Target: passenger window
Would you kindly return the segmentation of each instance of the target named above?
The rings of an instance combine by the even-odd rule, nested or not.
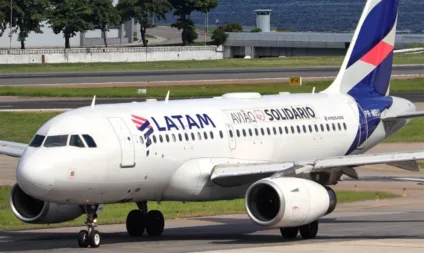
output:
[[[330,131],[331,130],[329,124],[326,124],[327,131]]]
[[[250,136],[253,136],[253,133],[251,129],[248,130]]]
[[[173,143],[174,142],[176,142],[176,138],[175,134],[172,134]]]
[[[221,131],[219,131],[220,137],[222,140],[224,136],[223,137],[223,132]]]
[[[233,135],[233,134],[232,130],[229,130],[230,139],[231,138],[235,137]]]
[[[272,135],[271,134],[270,128],[267,128],[267,131],[268,135]]]
[[[167,133],[165,136],[167,142],[169,143],[170,141],[169,135]]]
[[[246,132],[244,128],[242,131],[244,137],[246,137]]]
[[[297,126],[297,132],[300,133],[301,133],[301,130],[299,126]]]
[[[319,125],[321,126],[321,131],[324,132],[325,132],[325,130],[323,124]]]
[[[340,132],[342,130],[341,127],[340,123],[338,123],[338,128]]]
[[[183,140],[181,132],[180,134],[179,132],[178,137],[180,142],[184,141]]]
[[[265,132],[263,128],[261,128],[261,133],[264,137],[265,133]]]
[[[210,135],[211,139],[214,139],[214,135],[212,131],[211,130]]]
[[[306,127],[307,126],[303,125],[303,132],[306,133],[307,133]]]
[[[255,128],[255,135],[258,136],[259,136],[259,133],[258,129]]]
[[[154,143],[157,143],[157,139],[155,135],[154,134],[152,138]]]
[[[202,138],[201,137],[201,133],[199,132],[197,133],[198,137],[199,142]]]
[[[277,131],[275,127],[273,127],[273,131],[274,135],[277,135]]]
[[[336,127],[334,123],[332,123],[332,127],[333,131],[336,131]]]
[[[69,145],[72,146],[81,148],[85,148],[85,146],[83,142],[79,136],[80,135],[72,135],[70,139]],[[144,139],[143,142],[144,144]],[[141,138],[142,140],[142,137]]]
[[[343,123],[344,129],[347,130],[347,128],[346,123]]]
[[[35,135],[33,139],[29,145],[29,146],[34,147],[41,147],[42,144],[45,138],[45,136],[39,135]]]
[[[185,133],[185,140],[188,141],[189,141],[189,137],[187,133]]]
[[[60,135],[56,136],[48,136],[46,139],[45,144],[44,142],[44,147],[63,147],[67,145],[68,139],[68,135]]]
[[[311,125],[308,126],[310,133],[314,132],[313,131],[313,129]]]
[[[193,133],[191,133],[192,140],[195,141],[195,134]]]
[[[93,138],[89,135],[82,135],[82,136],[84,139],[89,148],[96,148],[97,146]]]
[[[279,132],[282,136],[283,132],[282,127],[279,127]]]
[[[318,126],[315,124],[314,127],[315,127],[315,131],[318,132],[319,132]]]
[[[159,139],[161,143],[163,143],[163,139],[162,135],[159,135]]]
[[[295,131],[295,130],[293,126],[291,126],[291,131],[294,135]]]
[[[140,142],[143,146],[144,144],[144,140],[143,136],[140,136],[139,138],[140,140]]]
[[[285,133],[288,134],[289,134],[289,131],[287,125],[285,128]]]
[[[236,133],[237,137],[240,137],[240,132],[237,128]]]

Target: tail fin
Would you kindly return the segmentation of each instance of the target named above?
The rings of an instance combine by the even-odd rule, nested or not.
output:
[[[329,93],[338,93],[349,94],[355,98],[378,95],[385,96],[389,95],[390,77],[391,77],[396,30],[399,0],[367,0],[366,4],[343,63],[339,73],[332,85],[324,92]]]

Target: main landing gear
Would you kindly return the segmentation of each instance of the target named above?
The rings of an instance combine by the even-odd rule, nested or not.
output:
[[[314,221],[314,222],[298,227],[284,228],[280,228],[281,235],[285,238],[289,239],[293,239],[297,237],[297,236],[299,232],[303,239],[313,239],[317,236],[319,226],[318,225],[318,221]]]
[[[137,202],[138,210],[133,210],[129,213],[127,217],[126,224],[127,231],[130,236],[141,236],[144,234],[145,230],[149,236],[156,237],[161,236],[164,230],[164,219],[163,215],[160,211],[156,210],[148,211],[147,206],[147,202]]]
[[[81,230],[78,234],[78,243],[79,247],[83,248],[87,248],[89,246],[93,248],[98,248],[100,245],[100,234],[95,228],[97,225],[97,213],[98,205],[94,205],[92,206],[88,206],[84,207],[85,210],[87,214],[87,218],[85,224],[86,224],[88,229],[86,230]]]

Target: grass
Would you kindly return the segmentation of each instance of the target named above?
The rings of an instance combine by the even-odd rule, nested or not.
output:
[[[161,210],[166,218],[187,217],[209,216],[227,214],[245,213],[244,200],[240,199],[241,200],[208,202],[191,203],[171,202],[166,202],[159,204],[153,202],[149,203],[149,209],[154,210]],[[0,186],[0,231],[26,229],[42,228],[62,226],[80,226],[84,224],[84,217],[83,216],[73,221],[61,224],[51,225],[36,225],[26,224],[18,220],[12,213],[9,206],[9,197],[10,187]],[[125,222],[126,216],[131,210],[136,208],[136,204],[120,204],[106,205],[103,212],[99,216],[99,224],[112,224]],[[356,201],[371,200],[376,198],[376,192],[337,192],[338,203],[343,203]],[[388,193],[378,193],[380,199],[393,198],[398,196]]]
[[[315,86],[317,92],[322,91],[330,85],[331,81],[325,81],[315,82],[309,81],[300,86],[291,86],[286,83],[262,84],[202,85],[162,87],[151,87],[147,88],[148,92],[144,95],[136,95],[137,88],[131,87],[114,87],[92,88],[73,88],[65,87],[61,88],[55,87],[32,87],[4,86],[0,87],[0,96],[20,96],[43,97],[91,97],[96,94],[99,97],[164,97],[169,89],[171,92],[171,97],[202,97],[219,96],[224,93],[233,92],[258,92],[262,94],[275,94],[282,91],[294,93],[310,93]],[[391,92],[416,91],[424,91],[424,78],[417,78],[406,80],[393,80],[391,86]]]
[[[251,60],[237,59],[211,60],[205,61],[178,61],[158,62],[136,63],[128,63],[124,62],[116,63],[98,63],[58,64],[33,64],[11,65],[0,65],[0,73],[19,73],[42,72],[69,72],[122,71],[141,70],[174,69],[200,69],[211,68],[215,69],[220,68],[264,68],[283,67],[306,66],[340,66],[344,56],[323,56],[321,57],[298,57],[272,58],[250,59]],[[424,57],[421,55],[414,55],[396,54],[394,58],[394,64],[424,64]]]

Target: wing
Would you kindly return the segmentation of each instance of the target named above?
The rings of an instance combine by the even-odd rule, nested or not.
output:
[[[419,118],[424,117],[424,112],[422,111],[418,111],[420,112],[415,112],[400,114],[390,114],[382,116],[381,119],[384,121],[390,121],[404,119],[408,119]]]
[[[27,147],[27,144],[19,143],[14,142],[0,141],[0,154],[3,154],[14,157],[21,157]]]
[[[259,179],[271,176],[283,177],[290,176],[310,177],[321,173],[328,176],[320,179],[325,184],[335,184],[340,180],[341,176],[346,175],[353,178],[358,179],[358,175],[354,168],[359,166],[381,164],[388,164],[405,170],[416,171],[421,170],[416,160],[424,160],[424,151],[413,151],[411,152],[383,153],[377,154],[366,154],[319,159],[314,161],[308,161],[281,163],[257,163],[253,164],[221,165],[215,166],[211,175],[211,180],[218,185],[227,186],[236,186],[244,184],[252,183]]]

